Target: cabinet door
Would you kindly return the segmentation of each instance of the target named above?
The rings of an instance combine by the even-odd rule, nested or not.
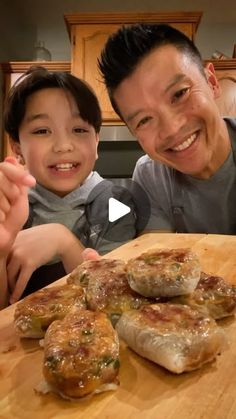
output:
[[[190,23],[171,23],[170,25],[182,32],[192,40],[193,40],[194,36],[194,28],[192,24]]]
[[[93,24],[91,25],[74,25],[72,31],[72,73],[77,76],[87,81],[94,90],[99,99],[100,105],[102,109],[103,121],[108,123],[114,121],[119,121],[119,118],[114,111],[112,107],[104,84],[98,70],[97,63],[97,57],[99,57],[102,49],[109,35],[117,30],[120,25],[116,24]]]

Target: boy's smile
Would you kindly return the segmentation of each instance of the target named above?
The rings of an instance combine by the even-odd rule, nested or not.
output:
[[[49,168],[51,168],[56,170],[57,171],[66,171],[71,170],[78,167],[78,164],[76,163],[60,163],[55,165],[54,165]]]
[[[58,172],[63,172],[64,174],[68,173],[68,174],[76,172],[79,170],[81,165],[80,162],[64,162],[60,163],[56,163],[48,166],[49,170],[53,171],[52,172],[52,175]]]
[[[20,144],[13,143],[19,154],[19,146],[29,172],[36,178],[37,182],[52,192],[60,196],[66,195],[81,185],[93,169],[97,156],[98,135],[96,133],[94,127],[82,119],[74,99],[70,93],[58,88],[46,88],[38,91],[34,93],[27,99],[25,115],[19,130]]]

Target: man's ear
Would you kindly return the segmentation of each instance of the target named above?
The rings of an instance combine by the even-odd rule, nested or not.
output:
[[[25,163],[24,158],[21,151],[21,147],[19,142],[15,141],[10,138],[10,145],[13,152],[20,164],[21,163],[23,166]]]
[[[208,63],[207,63],[204,69],[205,73],[209,86],[213,92],[214,97],[215,99],[221,96],[221,88],[219,82],[215,73],[214,65],[210,62]]]

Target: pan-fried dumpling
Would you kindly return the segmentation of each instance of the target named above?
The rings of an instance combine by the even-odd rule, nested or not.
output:
[[[230,316],[234,314],[236,309],[236,287],[226,282],[221,276],[210,275],[203,272],[202,271],[200,280],[195,290],[190,294],[183,295],[178,297],[175,297],[170,301],[176,303],[186,304],[190,306],[195,309],[197,309],[206,315],[210,315],[212,317],[217,320],[226,317]]]
[[[128,280],[131,288],[142,295],[148,297],[171,297],[192,292],[196,287],[200,278],[201,269],[198,257],[188,248],[181,249],[157,249],[146,252],[135,258],[131,259],[127,262],[127,268]]]
[[[44,335],[48,327],[54,320],[63,319],[74,305],[80,308],[86,308],[85,293],[83,288],[79,286],[65,284],[42,289],[35,292],[24,298],[17,304],[14,315],[14,322],[17,332],[21,337],[34,338],[42,338]]]
[[[119,360],[119,342],[117,334],[106,315],[101,312],[94,312],[87,310],[82,310],[74,309],[62,320],[55,321],[49,327],[45,335],[44,342],[45,353],[43,370],[44,376],[51,389],[65,398],[77,398],[103,391],[116,389],[118,384]]]
[[[122,314],[116,326],[119,337],[123,339],[129,347],[142,356],[164,367],[170,371],[177,374],[199,368],[204,364],[215,359],[217,355],[221,352],[225,342],[224,333],[222,329],[218,327],[215,321],[209,317],[205,317],[196,310],[192,309],[188,306],[176,304],[164,303],[158,303],[156,304],[144,306],[137,310],[128,311]]]

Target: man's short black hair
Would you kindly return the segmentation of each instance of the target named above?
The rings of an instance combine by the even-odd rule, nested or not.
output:
[[[172,45],[177,49],[190,57],[196,64],[203,75],[205,75],[201,55],[194,43],[183,33],[176,29],[166,24],[151,24],[141,23],[136,25],[123,26],[115,33],[109,37],[98,61],[98,65],[106,86],[113,106],[119,115],[119,111],[113,98],[114,91],[124,79],[131,75],[142,59],[155,49],[167,45]]]
[[[54,72],[50,72],[45,68],[40,66],[31,68],[18,79],[11,89],[7,98],[5,106],[4,119],[4,127],[7,132],[14,141],[19,142],[19,129],[25,115],[27,99],[34,93],[45,88],[60,88],[71,94],[77,105],[81,118],[93,126],[97,134],[100,130],[102,120],[101,111],[97,97],[89,85],[85,82],[67,72],[62,72],[58,71]]]

